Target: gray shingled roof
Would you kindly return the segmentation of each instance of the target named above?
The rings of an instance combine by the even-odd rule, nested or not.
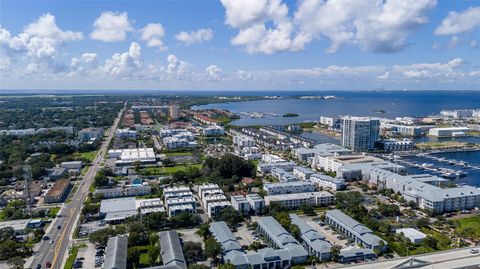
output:
[[[228,225],[223,221],[219,221],[221,222],[214,222],[210,224],[210,231],[215,238],[222,246],[223,251],[226,253],[233,250],[242,250],[241,246],[234,235],[228,227]]]
[[[108,239],[106,251],[105,256],[105,260],[103,268],[106,269],[126,269],[127,248],[128,242],[127,238],[122,236],[117,236],[115,237],[111,237]]]
[[[186,268],[186,262],[183,253],[183,251],[178,233],[175,231],[165,231],[159,233],[161,249],[162,260],[165,266],[169,266],[170,265],[174,265],[180,268]]]

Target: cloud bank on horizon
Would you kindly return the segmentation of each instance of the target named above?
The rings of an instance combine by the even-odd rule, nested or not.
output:
[[[147,2],[124,3],[121,11],[113,3],[111,9],[86,7],[77,9],[80,17],[75,19],[57,15],[56,11],[65,7],[61,3],[57,6],[33,5],[30,13],[40,12],[32,18],[18,14],[10,18],[5,13],[0,25],[0,89],[30,88],[69,89],[207,89],[290,90],[301,89],[356,90],[376,88],[434,90],[439,89],[477,90],[480,83],[480,6],[451,5],[433,0],[388,0],[384,1],[356,0],[305,0],[294,2],[279,0],[221,0],[217,2],[188,2],[168,4]],[[7,2],[3,12],[15,8],[16,2]],[[185,18],[169,15],[180,11],[187,13]],[[146,16],[135,16],[139,10]]]

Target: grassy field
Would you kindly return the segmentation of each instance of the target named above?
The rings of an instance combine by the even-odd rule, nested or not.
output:
[[[72,155],[75,157],[84,158],[90,161],[91,162],[93,161],[96,155],[96,151],[92,151],[88,152],[81,152],[83,153],[76,152]]]
[[[479,239],[480,237],[480,215],[469,217],[468,217],[456,220],[458,227],[456,228],[456,232],[460,234],[465,234],[465,235],[473,237],[475,239]]]
[[[416,144],[416,147],[420,149],[440,149],[457,148],[461,148],[466,146],[466,143],[461,142],[449,141],[439,142],[435,142],[431,141],[433,142],[428,142],[420,143]]]
[[[200,164],[187,164],[186,166],[182,165],[179,165],[171,167],[148,167],[143,169],[142,172],[144,173],[148,171],[151,175],[156,175],[171,174],[176,172],[185,170],[189,167],[195,167],[200,168],[203,166]]]
[[[55,218],[59,211],[60,211],[60,207],[52,207],[54,208],[49,208],[48,215],[51,218]]]

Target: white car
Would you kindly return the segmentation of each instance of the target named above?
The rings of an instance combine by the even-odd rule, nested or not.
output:
[[[479,249],[473,249],[473,247],[470,251],[471,254],[478,254],[480,251]]]

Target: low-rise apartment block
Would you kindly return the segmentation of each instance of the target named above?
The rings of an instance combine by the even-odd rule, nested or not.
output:
[[[257,213],[261,213],[265,207],[265,202],[263,198],[259,195],[256,193],[251,193],[253,194],[248,194],[247,193],[246,198],[250,205],[250,208],[256,212]]]
[[[305,181],[292,181],[294,182],[290,182],[270,183],[264,184],[263,188],[269,196],[270,195],[285,194],[292,193],[311,192],[315,191],[315,186],[313,183]]]
[[[305,167],[299,166],[295,166],[293,169],[293,175],[297,177],[299,179],[305,181],[309,179],[311,175],[313,175],[315,172],[311,169]]]
[[[336,209],[332,210],[328,210],[325,215],[325,223],[332,227],[334,229],[348,238],[352,240],[357,244],[360,244],[364,247],[372,250],[376,249],[380,251],[384,251],[387,246],[387,242],[382,239],[374,234],[372,230],[361,224],[339,210]]]
[[[345,182],[343,179],[339,178],[334,178],[330,176],[322,174],[315,174],[311,175],[309,181],[315,184],[319,187],[330,189],[334,191],[341,190],[345,189]]]
[[[314,229],[303,220],[299,216],[295,214],[290,214],[291,222],[299,227],[302,244],[309,253],[311,255],[316,257],[322,261],[327,261],[331,259],[332,253],[331,254],[332,245],[325,240],[325,236],[319,232]]]
[[[288,194],[268,195],[264,197],[266,206],[274,203],[282,205],[288,208],[297,208],[302,205],[321,206],[326,206],[332,204],[334,201],[334,197],[331,193],[324,191],[319,192],[312,192],[292,193]]]
[[[242,195],[234,195],[232,196],[231,197],[231,203],[233,208],[238,211],[242,213],[247,214],[250,212],[250,204],[248,200]]]

